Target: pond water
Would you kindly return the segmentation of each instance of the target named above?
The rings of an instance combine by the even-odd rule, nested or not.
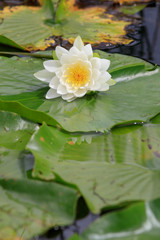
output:
[[[134,42],[128,46],[122,46],[114,48],[108,51],[109,52],[115,53],[119,53],[137,57],[142,58],[154,64],[156,64],[160,65],[160,46],[159,48],[160,42],[160,3],[156,2],[158,3],[149,4],[144,10],[139,12],[138,14],[140,15],[142,19],[142,23],[136,34],[130,36],[135,39],[135,42]]]
[[[127,55],[139,57],[144,59],[154,64],[160,65],[160,46],[159,48],[160,42],[160,3],[154,3],[149,5],[144,9],[137,14],[142,18],[142,23],[140,27],[138,27],[136,34],[130,36],[136,41],[127,46],[112,47],[104,51],[112,53],[119,53]],[[52,229],[42,236],[36,237],[31,240],[66,240],[74,233],[81,233],[90,224],[100,215],[95,215],[90,213],[85,204],[82,198],[79,201],[77,208],[77,214],[76,221],[71,226],[63,227],[56,227]]]

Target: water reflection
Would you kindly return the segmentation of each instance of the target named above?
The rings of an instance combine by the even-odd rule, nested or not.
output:
[[[142,19],[142,24],[139,31],[135,34],[131,36],[133,38],[137,41],[135,43],[128,46],[120,46],[110,50],[108,52],[125,54],[127,55],[139,57],[149,61],[155,64],[156,64],[160,65],[160,50],[159,46],[160,40],[160,3],[157,2],[156,4],[151,4],[139,13],[139,14]]]

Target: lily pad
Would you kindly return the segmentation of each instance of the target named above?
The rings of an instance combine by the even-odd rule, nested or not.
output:
[[[48,229],[56,225],[63,225],[70,224],[73,222],[75,214],[75,207],[77,199],[76,192],[70,188],[54,183],[50,183],[32,180],[23,179],[19,180],[12,179],[8,180],[0,179],[0,193],[1,197],[0,202],[0,218],[1,224],[0,229],[1,239],[6,240],[15,239],[22,236],[24,239],[28,239],[38,234],[42,233]],[[9,231],[11,232],[11,236],[7,236]]]
[[[126,27],[132,23],[131,18],[126,15],[120,19],[118,13],[117,16],[107,12],[105,7],[94,6],[82,9],[77,6],[75,0],[61,0],[57,8],[57,1],[45,0],[42,3],[42,7],[33,7],[21,6],[9,8],[10,7],[5,7],[0,13],[1,24],[0,25],[0,42],[12,46],[25,50],[31,51],[36,50],[43,50],[49,47],[55,47],[55,37],[59,37],[72,43],[76,36],[80,34],[84,41],[96,45],[102,42],[109,44],[127,44],[133,41],[126,36]],[[136,6],[132,11],[137,11]],[[55,6],[56,14],[55,14],[53,5]]]
[[[0,112],[0,197],[0,239],[3,240],[28,239],[47,230],[47,229],[56,225],[63,225],[70,224],[73,222],[75,215],[75,210],[77,199],[76,191],[70,188],[51,182],[50,183],[33,180],[27,178],[27,171],[33,168],[34,161],[30,154],[25,158],[24,150],[26,145],[34,131],[36,130],[38,125],[24,120],[14,113]]]
[[[48,88],[46,84],[34,78],[32,74],[38,70],[42,69],[42,60],[37,59],[15,58],[16,57],[10,58],[1,57],[0,66],[0,71],[1,75],[0,80],[0,110],[13,111],[30,120],[41,123],[44,121],[48,124],[55,126],[59,125],[66,130],[71,132],[82,131],[88,132],[91,131],[106,131],[116,125],[127,123],[150,121],[149,120],[160,112],[159,100],[160,76],[160,68],[158,67],[151,71],[154,66],[136,58],[126,56],[107,54],[103,53],[103,57],[113,60],[110,70],[111,75],[117,82],[116,86],[111,87],[109,91],[101,93],[97,93],[91,96],[86,96],[69,103],[65,102],[60,98],[49,100],[44,99]]]
[[[99,44],[102,42],[115,44],[119,43],[126,44],[130,43],[132,40],[126,37],[126,31],[125,29],[127,25],[131,24],[131,20],[129,18],[127,21],[122,19],[122,20],[118,19],[115,15],[110,14],[106,12],[106,8],[98,6],[99,7],[89,7],[84,9],[78,8],[75,0],[62,0],[60,3],[56,13],[56,21],[61,23],[62,33],[63,38],[69,40],[70,43],[73,43],[74,39],[77,35],[81,36],[84,42],[88,42],[94,44]],[[86,34],[87,31],[87,36]]]
[[[26,145],[31,137],[36,128],[38,128],[37,124],[26,121],[21,118],[21,117],[14,113],[4,112],[0,112],[0,178],[6,178],[4,179],[12,178],[16,178],[16,179],[25,177],[25,173],[23,163],[24,162],[20,160],[20,153],[25,149]]]
[[[160,163],[159,157],[154,155],[156,151],[158,155],[158,146],[160,135],[160,125],[144,126],[137,130],[127,127],[131,132],[127,133],[117,129],[118,134],[116,133],[110,136],[110,134],[100,136],[94,135],[79,135],[66,133],[62,132],[55,128],[44,125],[36,132],[27,146],[27,148],[35,155],[35,164],[33,174],[34,177],[38,177],[42,179],[53,180],[56,176],[56,180],[63,183],[66,182],[70,185],[76,186],[86,201],[90,209],[93,213],[97,213],[103,208],[115,206],[130,201],[146,200],[147,201],[160,197],[159,180],[160,182],[160,170],[156,166],[160,166],[159,161]],[[136,142],[137,136],[141,136],[145,142],[149,137],[153,148],[153,152],[146,146],[147,144],[142,141]],[[126,144],[126,148],[121,149],[122,143]]]
[[[116,211],[112,213],[106,214],[101,217],[88,227],[80,236],[76,235],[72,236],[69,240],[111,240],[135,240],[133,239],[140,240],[158,240],[160,237],[160,199],[158,199],[150,202],[142,203],[135,204],[125,209]]]
[[[29,7],[25,6],[13,7],[6,7],[0,11],[0,19],[3,19],[3,21],[0,25],[0,43],[7,44],[11,46],[26,50],[34,50],[38,49],[43,50],[50,46],[54,45],[55,43],[54,39],[48,39],[53,35],[52,28],[45,23],[45,18],[46,20],[49,18],[54,17],[54,12],[52,11],[51,4],[52,4],[50,0],[47,0],[44,7],[40,8],[41,7]],[[47,15],[47,17],[44,16]]]

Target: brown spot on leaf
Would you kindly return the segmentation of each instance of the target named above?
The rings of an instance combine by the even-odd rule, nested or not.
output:
[[[8,131],[6,127],[4,127],[4,131],[7,132]]]
[[[43,143],[44,142],[44,138],[42,137],[40,137],[40,139]]]
[[[78,8],[78,4],[77,6],[75,0],[66,0],[64,4],[64,18],[61,19],[68,21],[72,26],[72,22],[75,22],[73,26],[76,26],[75,32],[81,36],[84,42],[94,44],[99,44],[103,42],[108,43],[115,44],[120,43],[127,44],[131,42],[131,39],[125,37],[126,33],[125,29],[127,25],[131,24],[131,20],[130,18],[126,19],[126,17],[121,19],[114,14],[114,15],[108,13],[106,7],[102,6],[96,6],[88,7],[84,9]],[[71,33],[74,31],[72,27],[72,32],[70,30],[68,24],[66,27],[68,31],[66,32],[68,36],[66,37],[64,31],[63,37],[64,35],[64,39],[69,40],[70,43],[73,43],[75,38],[75,34]],[[84,25],[84,28],[86,28],[88,33],[89,34],[85,35],[82,33],[78,33],[78,26],[80,26],[80,29],[82,24]],[[107,29],[107,34],[106,32],[105,25]],[[96,28],[93,28],[95,24]],[[106,26],[109,24],[111,26]]]
[[[58,129],[62,129],[60,125],[58,124],[56,125]]]
[[[76,144],[72,141],[68,141],[68,144],[70,145],[74,145]]]

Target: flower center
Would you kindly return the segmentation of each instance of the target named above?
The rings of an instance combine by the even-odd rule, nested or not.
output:
[[[66,75],[66,82],[71,83],[73,87],[78,88],[84,86],[88,83],[90,79],[90,75],[91,73],[89,67],[84,64],[85,63],[79,62],[75,64],[74,64],[67,68]]]

